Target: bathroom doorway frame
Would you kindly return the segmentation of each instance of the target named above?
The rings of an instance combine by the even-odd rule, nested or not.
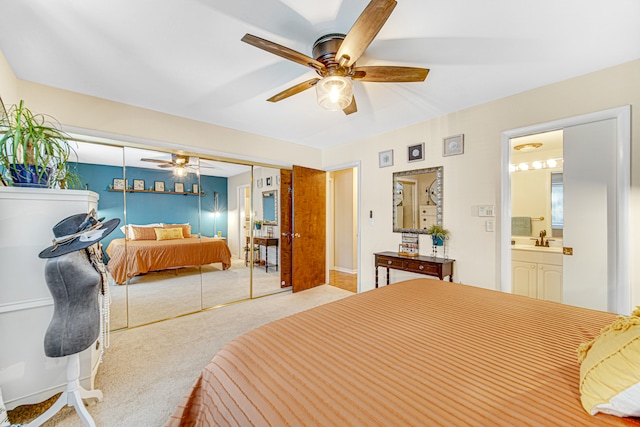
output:
[[[603,120],[616,119],[616,143],[615,147],[616,165],[616,189],[617,193],[616,224],[615,236],[616,240],[615,289],[608,288],[608,294],[614,296],[608,302],[608,310],[619,314],[628,315],[631,311],[630,261],[630,240],[628,235],[630,215],[629,209],[630,203],[630,177],[631,109],[630,105],[619,107],[582,115],[505,131],[501,132],[501,206],[500,237],[500,264],[501,278],[500,289],[504,292],[511,293],[512,289],[511,270],[511,199],[511,183],[509,167],[510,163],[510,139],[518,137],[541,133],[594,122]]]

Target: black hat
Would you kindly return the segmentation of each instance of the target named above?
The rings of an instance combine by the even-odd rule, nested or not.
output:
[[[89,213],[85,213],[73,215],[61,221],[52,228],[54,234],[53,245],[43,250],[39,255],[40,258],[53,258],[86,248],[100,241],[112,232],[120,224],[120,219],[116,218],[103,223],[104,218],[96,219],[96,214],[94,209]]]

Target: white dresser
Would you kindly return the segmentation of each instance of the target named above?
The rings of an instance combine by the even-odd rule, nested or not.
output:
[[[426,229],[432,225],[436,223],[437,213],[437,209],[436,205],[419,205],[420,229]]]
[[[45,333],[53,314],[53,300],[44,279],[44,268],[46,261],[38,258],[39,252],[50,245],[53,237],[52,228],[59,221],[73,214],[87,212],[98,205],[98,194],[92,191],[76,190],[61,190],[11,187],[0,187],[0,349],[0,386],[8,410],[20,405],[41,402],[66,388],[66,358],[49,358],[45,356],[43,342]],[[99,353],[95,344],[80,354],[80,383],[85,388],[91,391],[98,366]]]

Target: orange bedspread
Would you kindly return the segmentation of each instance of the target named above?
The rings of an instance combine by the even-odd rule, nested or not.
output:
[[[260,327],[227,344],[210,362],[168,422],[168,426],[352,426],[553,426],[640,425],[638,419],[624,419],[602,414],[592,417],[583,410],[579,397],[579,371],[576,349],[581,342],[592,339],[602,328],[614,319],[614,315],[462,285],[427,279],[416,279],[346,298]]]
[[[223,269],[228,269],[231,264],[231,253],[224,239],[209,238],[204,236],[200,238],[193,236],[189,238],[170,240],[126,240],[126,246],[124,238],[112,240],[106,251],[110,259],[107,266],[116,283],[123,284],[126,280],[140,274],[172,268],[203,265],[220,262]]]

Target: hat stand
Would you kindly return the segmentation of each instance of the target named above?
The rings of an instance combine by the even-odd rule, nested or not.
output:
[[[79,352],[71,355],[67,356],[67,384],[66,389],[50,408],[25,427],[39,427],[66,406],[74,406],[85,427],[95,427],[97,426],[85,407],[83,401],[93,399],[100,402],[103,398],[103,393],[99,390],[87,390],[80,386],[79,380],[80,374],[80,365]]]

